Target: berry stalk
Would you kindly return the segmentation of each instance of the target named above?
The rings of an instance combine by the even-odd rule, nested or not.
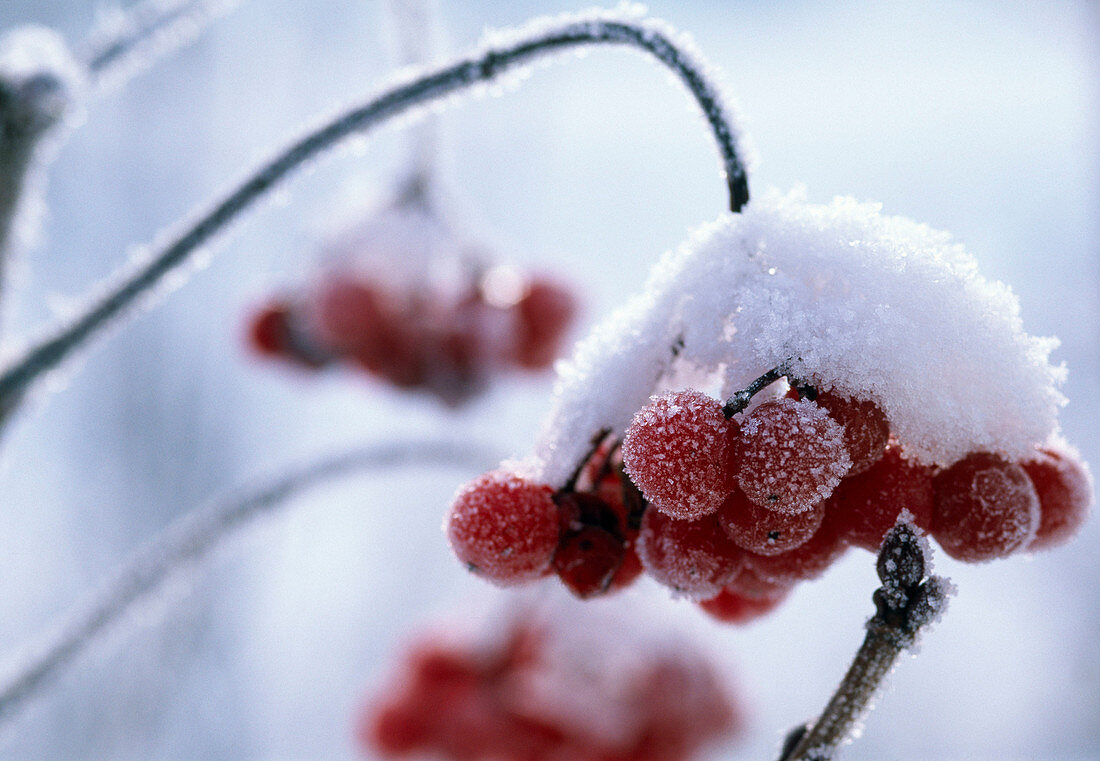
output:
[[[735,131],[716,87],[707,77],[705,70],[663,25],[655,22],[618,20],[599,14],[579,17],[554,26],[540,28],[512,42],[487,49],[446,66],[427,70],[406,82],[388,88],[364,104],[342,114],[303,137],[254,172],[246,181],[173,236],[145,262],[120,274],[111,285],[74,320],[38,342],[0,375],[0,409],[22,395],[37,379],[53,369],[186,262],[226,226],[298,168],[351,135],[365,132],[426,104],[497,78],[502,74],[550,54],[582,46],[602,44],[627,46],[646,52],[668,67],[686,85],[702,110],[722,155],[732,211],[739,211],[749,199],[745,167],[739,155]]]
[[[780,761],[829,761],[839,747],[851,734],[853,727],[868,710],[885,677],[889,674],[901,653],[915,644],[923,627],[938,620],[946,608],[948,596],[954,592],[953,584],[940,576],[925,577],[927,543],[914,527],[900,519],[883,541],[876,565],[882,585],[873,595],[877,613],[867,622],[867,633],[846,674],[818,720],[802,731],[792,749],[785,749]]]
[[[32,698],[41,693],[52,680],[70,668],[85,651],[105,637],[141,603],[150,600],[187,569],[195,568],[238,531],[284,506],[290,499],[311,488],[359,472],[428,465],[481,468],[499,458],[489,447],[468,441],[408,440],[369,445],[322,459],[184,515],[133,555],[101,588],[54,627],[26,646],[10,661],[0,680],[0,727],[12,721]]]

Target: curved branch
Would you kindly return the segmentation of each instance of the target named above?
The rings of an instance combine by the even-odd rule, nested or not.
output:
[[[367,446],[312,463],[226,499],[215,501],[181,517],[136,553],[101,588],[59,624],[31,644],[0,679],[0,727],[12,720],[24,705],[77,660],[92,645],[99,640],[137,604],[152,597],[186,569],[196,567],[235,532],[285,505],[287,501],[304,491],[337,478],[360,472],[414,465],[467,466],[480,469],[499,459],[499,454],[476,442],[410,441]]]
[[[705,75],[705,69],[662,23],[616,20],[603,14],[584,16],[538,30],[443,67],[431,69],[402,84],[394,85],[363,105],[356,107],[302,138],[265,165],[147,261],[120,278],[105,295],[66,327],[32,347],[22,358],[0,375],[0,409],[13,405],[36,379],[54,368],[90,338],[192,256],[219,231],[284,178],[317,155],[352,134],[362,133],[420,106],[487,81],[547,54],[584,45],[604,44],[629,46],[649,53],[674,72],[694,96],[708,122],[723,160],[732,211],[739,211],[748,200],[747,175],[738,151],[736,133],[717,90]]]
[[[208,23],[235,8],[243,0],[141,0],[125,10],[115,12],[94,29],[83,55],[84,64],[91,78],[100,84],[125,77],[127,70],[156,57],[165,55],[193,38]]]

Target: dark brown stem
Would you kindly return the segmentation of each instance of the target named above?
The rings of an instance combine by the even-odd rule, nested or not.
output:
[[[873,698],[903,651],[914,645],[922,628],[938,619],[946,608],[947,598],[954,591],[951,582],[934,575],[921,582],[927,563],[925,557],[928,545],[909,523],[900,522],[886,535],[876,565],[883,585],[872,595],[878,610],[867,624],[866,636],[844,678],[817,721],[804,731],[792,749],[784,749],[783,761],[827,761],[833,757],[837,749],[851,734],[856,723],[868,711]]]
[[[723,407],[723,412],[727,420],[745,409],[754,395],[779,379],[788,374],[788,360],[768,371],[756,379],[746,388],[733,394],[726,402]]]

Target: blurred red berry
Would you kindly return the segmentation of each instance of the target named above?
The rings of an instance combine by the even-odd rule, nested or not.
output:
[[[1046,549],[1069,540],[1079,529],[1087,517],[1092,500],[1093,487],[1091,478],[1086,465],[1071,452],[1058,450],[1047,447],[1039,450],[1035,459],[1020,463],[1036,490],[1040,505],[1040,521],[1035,538],[1027,546],[1028,551]]]

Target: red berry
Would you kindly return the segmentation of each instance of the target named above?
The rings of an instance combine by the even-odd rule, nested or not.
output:
[[[658,582],[696,599],[712,597],[734,577],[738,570],[744,552],[731,541],[712,515],[695,520],[676,520],[659,511],[651,509],[645,512],[638,540],[638,553],[644,567]]]
[[[808,510],[796,514],[783,513],[760,506],[750,500],[739,490],[734,490],[716,514],[719,523],[734,542],[743,549],[762,555],[775,555],[792,549],[806,542],[821,525],[825,512],[823,503],[819,503]]]
[[[553,567],[559,578],[574,594],[583,599],[606,593],[609,589],[613,578],[623,563],[625,552],[624,542],[606,530],[595,526],[586,526],[577,531],[569,533],[562,538],[553,557]]]
[[[263,308],[253,316],[248,329],[248,339],[252,348],[260,354],[267,356],[281,356],[288,350],[289,340],[289,326],[290,306],[284,302],[272,302]]]
[[[314,296],[316,315],[314,330],[318,340],[337,353],[357,356],[366,365],[372,365],[376,359],[382,361],[389,338],[389,330],[393,322],[393,306],[375,284],[341,273],[324,281]]]
[[[959,560],[977,562],[1005,556],[1024,547],[1034,538],[1040,519],[1039,499],[1035,489],[1023,468],[993,453],[976,451],[936,475],[933,481],[934,494],[933,535],[947,554]]]
[[[452,505],[445,527],[451,546],[457,557],[472,570],[501,585],[520,583],[538,578],[548,567],[559,540],[559,516],[550,487],[532,482],[512,472],[497,470],[482,475],[459,490]]]
[[[1076,533],[1087,517],[1092,499],[1092,482],[1087,467],[1073,453],[1043,447],[1038,452],[1038,458],[1020,463],[1036,489],[1040,504],[1040,523],[1035,537],[1027,546],[1027,550],[1041,550],[1067,541]]]
[[[863,473],[845,478],[837,488],[829,508],[844,538],[852,545],[876,552],[887,531],[895,524],[902,509],[909,510],[917,526],[926,529],[931,527],[933,509],[932,468],[906,459],[900,447],[890,446],[879,460]]]
[[[516,364],[529,369],[542,369],[548,367],[558,355],[561,341],[568,330],[577,310],[576,300],[564,285],[542,278],[534,278],[529,285],[526,293],[515,305],[517,318],[514,356]]]
[[[844,554],[848,546],[830,518],[833,504],[831,498],[824,506],[826,513],[822,524],[809,540],[793,549],[777,555],[767,556],[747,552],[744,560],[746,568],[760,578],[776,583],[789,585],[799,581],[817,578],[835,561]]]
[[[731,591],[727,588],[722,590],[716,597],[699,603],[700,607],[709,614],[720,621],[733,624],[743,624],[765,615],[777,607],[786,598],[786,591],[774,597],[749,597]]]
[[[624,553],[622,563],[611,579],[608,591],[613,592],[631,585],[643,573],[644,569],[636,550],[636,542],[628,540],[624,548]]]
[[[635,416],[625,435],[622,449],[624,468],[652,506],[670,516],[686,521],[714,512],[721,505],[730,489],[727,453],[730,423],[725,419],[720,401],[698,391],[684,390],[653,397]]]
[[[752,598],[766,598],[785,597],[797,582],[793,580],[776,580],[765,578],[751,565],[749,560],[745,560],[734,578],[726,585],[725,590],[738,596]]]
[[[830,392],[818,392],[815,402],[827,411],[844,429],[844,442],[852,463],[849,475],[859,474],[865,471],[881,458],[889,441],[890,431],[889,422],[881,409],[873,401],[862,399],[849,399]]]
[[[798,513],[829,497],[842,477],[848,472],[851,462],[844,443],[843,428],[822,408],[812,402],[783,398],[765,402],[752,411],[741,425],[740,437],[734,453],[737,481],[745,495],[757,504],[779,512]]]

